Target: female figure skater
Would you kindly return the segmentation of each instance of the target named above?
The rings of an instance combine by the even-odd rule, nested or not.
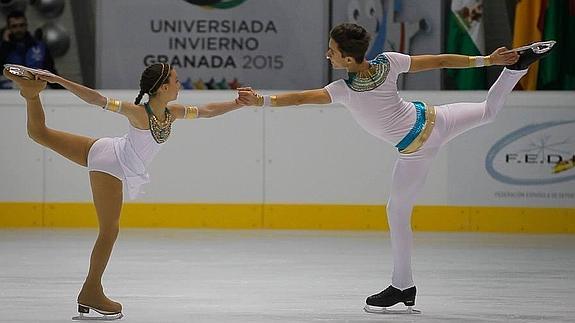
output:
[[[14,71],[14,67],[4,69],[3,75],[15,82],[21,90],[20,95],[25,98],[27,107],[27,130],[31,139],[80,165],[88,168],[94,204],[98,217],[99,233],[91,254],[89,272],[77,298],[79,315],[73,319],[90,319],[95,317],[83,316],[91,309],[103,315],[99,319],[118,319],[122,317],[122,305],[105,297],[101,280],[119,232],[119,221],[123,200],[124,185],[130,198],[136,197],[141,185],[149,182],[147,169],[152,160],[169,136],[172,123],[177,119],[209,118],[237,109],[243,106],[237,99],[230,102],[212,103],[201,106],[186,106],[179,104],[167,104],[177,98],[180,86],[176,71],[169,64],[154,64],[145,69],[140,79],[140,91],[134,103],[120,101],[102,96],[99,92],[45,71],[33,71],[32,80],[17,76],[8,71]],[[46,86],[46,82],[59,84],[86,102],[127,117],[129,121],[128,133],[122,138],[89,138],[59,131],[46,126],[43,108],[39,94]],[[147,93],[150,101],[140,104],[142,98]]]
[[[262,96],[254,92],[241,98],[242,102],[248,105],[280,107],[307,104],[319,104],[340,103],[346,106],[356,121],[369,133],[394,145],[398,149],[399,155],[394,167],[389,199],[386,207],[391,239],[394,267],[390,286],[383,291],[367,298],[365,310],[369,312],[385,313],[391,311],[385,308],[404,302],[408,309],[399,312],[417,313],[411,308],[415,304],[416,288],[413,281],[411,263],[412,242],[411,213],[418,192],[423,185],[430,166],[440,147],[458,135],[472,128],[493,121],[497,113],[503,106],[506,95],[510,93],[521,77],[526,74],[529,65],[549,52],[554,42],[538,43],[509,51],[503,47],[496,50],[489,56],[479,57],[446,54],[413,56],[392,52],[382,53],[369,62],[365,58],[365,53],[369,45],[370,37],[364,28],[355,24],[344,23],[333,28],[330,33],[329,46],[326,55],[335,69],[347,69],[349,78],[337,80],[324,88],[280,95]],[[479,67],[488,65],[508,65],[488,92],[486,100],[478,103],[460,103],[443,105],[434,107],[423,102],[406,102],[398,95],[397,80],[400,73],[415,72],[443,68],[458,68]]]

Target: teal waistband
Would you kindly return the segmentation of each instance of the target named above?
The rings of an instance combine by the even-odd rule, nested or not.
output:
[[[417,101],[413,101],[416,109],[416,120],[414,125],[407,135],[395,146],[399,151],[403,150],[409,146],[418,135],[419,135],[423,128],[426,120],[425,113],[426,108],[424,103]]]

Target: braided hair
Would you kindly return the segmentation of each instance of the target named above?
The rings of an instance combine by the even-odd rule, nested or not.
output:
[[[352,56],[357,63],[361,63],[365,59],[365,54],[369,46],[371,36],[364,28],[356,24],[350,23],[343,23],[334,27],[330,32],[330,36],[338,45],[343,57]]]
[[[140,81],[140,91],[134,102],[137,106],[140,103],[144,94],[151,96],[155,95],[160,86],[169,82],[170,73],[172,69],[170,65],[165,63],[156,63],[147,67],[142,74]]]

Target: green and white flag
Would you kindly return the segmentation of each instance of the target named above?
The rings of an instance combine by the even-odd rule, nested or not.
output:
[[[450,13],[448,19],[448,29],[446,49],[448,53],[474,56],[485,55],[483,15],[483,0],[452,0]],[[486,83],[485,68],[469,68],[467,69],[454,69],[448,70],[448,74],[454,81],[456,89],[467,90],[486,89]]]

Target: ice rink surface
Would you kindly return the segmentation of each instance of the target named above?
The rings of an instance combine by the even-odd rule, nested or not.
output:
[[[553,235],[446,233],[415,233],[414,272],[418,293],[415,307],[424,313],[417,315],[378,315],[363,312],[365,298],[389,286],[391,269],[390,241],[387,232],[314,231],[122,229],[104,280],[105,291],[109,297],[122,303],[125,317],[117,322],[538,322],[573,322],[575,318],[575,236]],[[95,229],[76,230],[0,229],[0,322],[72,322],[71,317],[76,315],[76,297],[87,271],[90,251],[97,233]]]

